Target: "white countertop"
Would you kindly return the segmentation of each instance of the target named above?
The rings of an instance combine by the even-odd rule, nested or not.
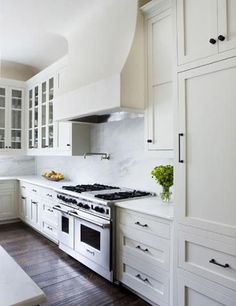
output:
[[[33,306],[38,305],[42,303],[46,300],[46,296],[43,292],[35,283],[23,270],[5,250],[0,246],[0,306],[15,306],[13,305],[22,306]]]
[[[173,203],[164,203],[157,197],[151,197],[149,198],[145,198],[127,201],[124,201],[115,203],[115,206],[119,207],[154,216],[170,220],[173,220],[174,210]],[[72,181],[64,180],[57,182],[47,180],[44,178],[39,176],[35,176],[27,176],[5,177],[0,177],[0,181],[9,180],[19,180],[23,181],[43,187],[52,189],[57,191],[61,191],[61,187],[64,185],[70,185],[76,184]],[[70,192],[67,193],[70,194]]]
[[[167,219],[169,220],[173,220],[174,212],[174,208],[173,203],[164,203],[157,197],[153,197],[149,198],[143,198],[135,200],[119,202],[116,203],[115,206],[134,211],[141,213],[147,214],[161,218]]]

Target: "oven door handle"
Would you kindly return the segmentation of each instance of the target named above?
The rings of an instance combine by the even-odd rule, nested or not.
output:
[[[94,221],[90,219],[85,218],[78,215],[77,212],[71,211],[69,211],[68,214],[75,217],[90,223],[98,226],[104,229],[106,228],[110,228],[110,224],[106,223],[108,224],[99,223],[101,222]]]
[[[53,206],[53,209],[64,213],[68,214],[68,211],[66,211],[62,209],[61,208],[59,205],[55,205],[57,206]]]

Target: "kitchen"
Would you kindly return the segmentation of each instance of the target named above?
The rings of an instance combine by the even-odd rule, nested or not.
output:
[[[236,305],[236,231],[234,181],[236,151],[234,131],[236,64],[236,3],[232,0],[152,0],[54,1],[13,1],[0,0],[1,41],[0,116],[0,272],[0,305],[118,305],[203,306]]]

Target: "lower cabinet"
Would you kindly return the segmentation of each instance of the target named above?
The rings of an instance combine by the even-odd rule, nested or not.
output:
[[[138,213],[133,211],[121,208],[117,208],[117,226],[116,230],[117,236],[117,280],[125,285],[147,300],[150,304],[164,306],[170,305],[170,266],[171,230],[171,221]]]
[[[58,220],[57,211],[53,210],[54,200],[56,197],[55,192],[49,189],[41,187],[21,181],[20,184],[19,214],[20,219],[37,230],[50,239],[58,244]]]
[[[16,219],[18,216],[17,194],[17,185],[15,180],[9,180],[5,181],[1,181],[0,184],[0,221],[2,221]]]

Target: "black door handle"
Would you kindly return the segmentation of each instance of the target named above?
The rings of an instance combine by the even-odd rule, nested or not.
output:
[[[184,161],[185,160],[181,159],[181,142],[180,144],[181,140],[181,136],[182,137],[185,135],[183,133],[179,133],[178,136],[178,159],[179,163],[184,163]]]
[[[210,43],[214,45],[215,43],[216,45],[216,40],[214,38],[210,38],[209,41]]]
[[[225,40],[225,36],[221,35],[219,35],[218,38],[218,40],[223,41]]]

